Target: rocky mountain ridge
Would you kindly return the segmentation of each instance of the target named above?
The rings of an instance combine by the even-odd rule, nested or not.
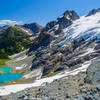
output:
[[[63,15],[57,18],[57,20],[52,21],[48,23],[47,24],[43,29],[38,37],[37,39],[36,37],[36,41],[33,45],[31,49],[30,47],[30,51],[34,50],[40,47],[41,45],[41,47],[46,46],[53,40],[56,39],[56,41],[58,36],[59,38],[63,36],[64,34],[63,29],[66,28],[72,24],[73,22],[74,21],[78,19],[79,19],[79,18],[78,14],[74,11],[71,11],[67,10],[67,11],[63,13]]]
[[[29,24],[25,24],[21,26],[25,28],[25,29],[29,29],[33,34],[36,34],[40,33],[43,28],[44,27],[36,23],[33,23]]]
[[[61,26],[61,30],[64,31],[57,34],[53,34],[55,33],[54,26],[56,26],[57,25],[53,23],[55,25],[50,28],[52,29],[47,28],[47,26],[51,26],[52,25],[52,22],[48,24],[47,25],[40,34],[38,38],[41,40],[42,36],[47,36],[47,34],[49,38],[44,39],[43,39],[44,41],[40,44],[38,46],[37,50],[34,50],[34,48],[37,46],[33,44],[33,46],[32,46],[34,51],[33,50],[34,54],[33,65],[32,64],[31,70],[33,70],[37,68],[43,68],[43,76],[50,73],[54,72],[58,72],[66,69],[73,68],[75,65],[76,67],[79,66],[86,61],[93,59],[95,57],[99,56],[99,47],[97,50],[97,48],[99,44],[99,19],[100,13],[97,13],[93,16],[86,17],[82,17],[79,19],[77,18],[80,18],[76,16],[76,14],[75,12],[75,19],[77,19],[76,21],[74,20],[69,24],[68,19],[66,19],[69,25],[68,26],[68,27],[62,23],[59,25],[64,27],[62,28]],[[69,14],[72,15],[73,11],[67,11],[65,12],[63,17],[59,17],[61,18],[60,20],[64,18],[68,18]],[[60,28],[56,28],[56,31],[60,30],[58,29]],[[63,20],[64,24],[65,23],[67,22]],[[45,32],[45,35],[43,35],[43,32]],[[91,22],[94,23],[92,26]],[[53,30],[51,33],[50,30]],[[86,20],[88,20],[87,22],[86,24]],[[45,45],[43,44],[48,43]],[[59,20],[56,21],[59,22]],[[45,41],[47,39],[46,43]],[[73,18],[74,18],[74,17],[70,17]],[[72,25],[70,24],[73,23]],[[65,17],[66,16],[68,17]]]

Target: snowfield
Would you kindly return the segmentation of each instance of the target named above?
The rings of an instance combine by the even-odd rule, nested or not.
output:
[[[19,67],[16,66],[16,70],[20,70],[26,67],[27,65],[28,64],[23,64]]]
[[[21,84],[15,85],[1,86],[0,89],[0,96],[8,95],[12,93],[15,93],[19,91],[23,90],[27,88],[36,87],[43,85],[43,83],[47,83],[46,82],[50,83],[54,81],[55,79],[59,79],[63,77],[66,77],[70,75],[75,75],[79,73],[80,72],[85,72],[91,63],[91,61],[87,61],[89,62],[85,62],[84,65],[83,63],[81,67],[71,71],[67,71],[69,70],[63,72],[51,77],[47,78],[40,79],[35,81],[34,83],[28,84]]]
[[[20,61],[25,59],[29,56],[25,55],[24,56],[17,58],[16,61]]]
[[[43,75],[42,74],[41,69],[38,69],[34,70],[27,74],[22,77],[26,79],[27,79],[39,76]]]
[[[89,17],[84,16],[80,17],[81,18],[73,22],[73,24],[67,28],[63,30],[65,34],[63,38],[65,39],[58,44],[58,45],[63,46],[65,42],[69,40],[70,39],[74,40],[77,39],[81,38],[82,36],[85,40],[89,40],[88,41],[93,38],[96,37],[99,39],[100,39],[100,12],[96,13],[95,15],[87,16]]]
[[[95,51],[94,48],[89,48],[84,52],[86,53],[82,53],[84,54],[77,56],[80,57],[85,56],[94,52]]]

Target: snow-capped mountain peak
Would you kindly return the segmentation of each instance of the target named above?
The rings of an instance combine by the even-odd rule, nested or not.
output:
[[[94,15],[86,17],[88,16],[84,16],[80,17],[81,18],[73,22],[73,24],[67,28],[64,29],[65,34],[64,39],[65,40],[60,43],[65,42],[70,39],[74,40],[77,39],[81,38],[81,37],[85,39],[85,40],[94,38],[95,37],[99,38],[100,34],[100,12],[98,12]]]

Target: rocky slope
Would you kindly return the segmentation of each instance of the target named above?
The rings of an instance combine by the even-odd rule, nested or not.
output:
[[[89,73],[93,71],[94,69],[97,74],[99,72],[95,70],[97,69],[92,66],[97,65],[97,62],[96,61],[99,61],[100,63],[100,56],[97,60],[96,58],[94,63],[89,66],[88,70],[90,70],[90,72],[88,71],[85,73],[84,71],[79,73],[76,75],[73,74],[73,76],[64,77],[60,79],[56,80],[58,79],[55,80],[51,83],[45,83],[38,87],[28,88],[24,90],[17,93],[12,93],[12,94],[8,96],[1,97],[0,96],[1,100],[7,99],[8,100],[14,100],[12,99],[21,100],[35,100],[33,99],[38,100],[100,100],[99,97],[100,99],[100,83],[98,84],[94,84],[86,82],[86,78],[91,75],[87,73]],[[99,79],[99,73],[95,78],[98,77]],[[99,64],[98,67],[99,68],[100,68]],[[94,81],[94,79],[91,80]],[[93,76],[92,74],[91,76]]]

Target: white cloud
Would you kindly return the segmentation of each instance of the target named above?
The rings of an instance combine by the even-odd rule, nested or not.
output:
[[[18,25],[24,23],[22,21],[16,22],[18,21],[8,20],[0,20],[0,24],[1,26],[6,25],[16,25],[17,24]]]

